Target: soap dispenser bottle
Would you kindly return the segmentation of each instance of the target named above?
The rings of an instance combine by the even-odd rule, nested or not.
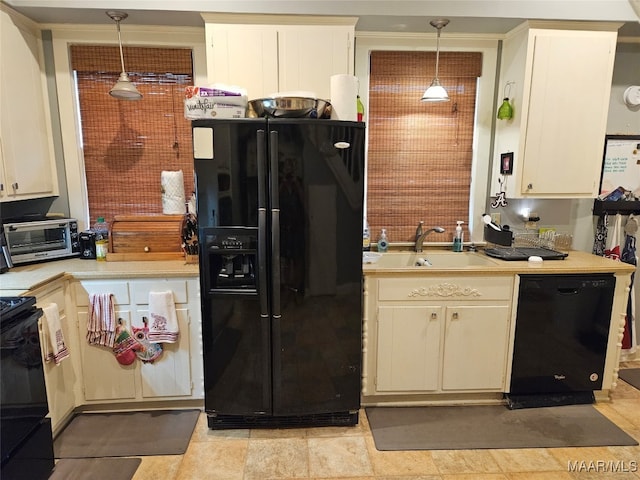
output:
[[[386,231],[386,229],[381,229],[381,232],[377,242],[377,250],[382,253],[387,252],[388,248],[388,241]]]
[[[456,221],[457,225],[455,231],[453,242],[453,252],[463,252],[463,232],[462,227],[463,221]]]
[[[368,223],[366,219],[364,219],[363,226],[363,251],[370,251],[370,234],[369,227]]]

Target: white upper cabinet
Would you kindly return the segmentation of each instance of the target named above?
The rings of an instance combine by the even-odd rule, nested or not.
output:
[[[512,120],[497,120],[495,140],[495,159],[492,179],[494,192],[499,192],[498,178],[506,178],[506,197],[519,198],[529,197],[550,198],[590,198],[598,195],[617,36],[618,25],[544,22],[527,22],[510,33],[504,41],[500,76],[499,91],[510,97],[515,112]],[[501,154],[513,152],[512,174],[504,176],[500,173]]]
[[[239,86],[247,89],[249,99],[264,98],[275,92],[304,91],[315,92],[319,98],[330,99],[330,77],[335,74],[354,74],[354,34],[356,18],[347,18],[288,16],[258,16],[202,14],[205,22],[207,61],[207,76],[209,83],[220,83]]]
[[[17,14],[3,4],[0,4],[0,56],[2,60],[0,71],[0,152],[1,158],[0,171],[0,201],[10,201],[45,197],[58,195],[58,186],[53,147],[44,71],[42,64],[42,46],[39,32],[29,20]]]

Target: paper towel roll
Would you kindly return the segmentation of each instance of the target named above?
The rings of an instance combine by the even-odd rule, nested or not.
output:
[[[358,78],[352,75],[344,74],[337,74],[330,77],[331,102],[332,108],[331,119],[350,121],[357,121],[357,98],[359,86]]]
[[[178,171],[161,171],[161,182],[162,198],[163,214],[182,214],[186,213],[184,183],[183,174],[182,169]]]

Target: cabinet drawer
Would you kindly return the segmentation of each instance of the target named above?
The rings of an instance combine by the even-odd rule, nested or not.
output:
[[[401,278],[396,279],[386,278],[380,279],[378,285],[379,292],[378,297],[380,301],[420,301],[437,299],[442,301],[449,300],[478,300],[510,300],[512,296],[513,282],[513,277],[476,277],[452,276],[447,277]]]
[[[89,294],[106,293],[110,293],[114,295],[114,301],[116,305],[125,305],[130,304],[129,283],[127,282],[120,282],[84,281],[83,282],[74,284],[76,302],[77,306],[83,306],[87,307],[89,304]]]
[[[187,303],[187,289],[186,280],[153,280],[149,281],[145,281],[131,282],[131,290],[134,303],[138,305],[145,305],[149,303],[149,292],[160,292],[169,290],[173,292],[174,302],[178,304]]]

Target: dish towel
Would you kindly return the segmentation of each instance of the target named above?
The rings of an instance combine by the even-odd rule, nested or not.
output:
[[[116,336],[116,322],[113,295],[109,293],[100,293],[98,294],[90,294],[89,300],[89,313],[87,325],[87,333],[86,338],[89,344],[94,345],[100,345],[113,348]]]
[[[44,342],[43,349],[46,362],[54,361],[56,365],[69,356],[69,352],[66,346],[59,316],[59,311],[57,303],[50,303],[41,308],[44,314],[43,319],[44,326],[43,330]]]
[[[179,330],[175,305],[172,291],[166,291],[162,292],[149,292],[149,312],[151,319],[148,334],[148,340],[152,343],[175,343],[179,337]]]
[[[629,290],[625,320],[625,327],[622,342],[622,353],[627,354],[631,354],[635,353],[637,348],[636,333],[636,320],[635,297],[635,287],[634,283],[636,273],[631,273],[631,284]],[[636,250],[636,239],[634,235],[627,233],[624,246],[621,255],[621,261],[632,265],[637,266],[638,260]],[[632,221],[632,214],[627,222]],[[628,229],[625,226],[625,231]]]

